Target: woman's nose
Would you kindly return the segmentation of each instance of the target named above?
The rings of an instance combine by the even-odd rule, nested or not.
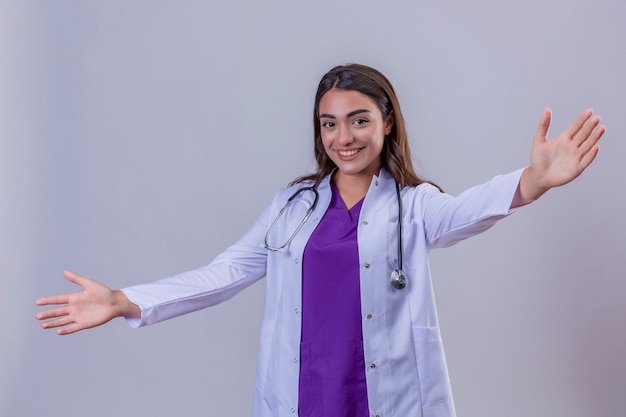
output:
[[[348,126],[342,124],[340,127],[339,136],[339,142],[343,145],[349,144],[350,143],[354,141],[354,136]]]

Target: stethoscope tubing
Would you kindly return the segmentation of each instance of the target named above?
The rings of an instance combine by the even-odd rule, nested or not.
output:
[[[303,187],[297,190],[290,196],[267,231],[265,236],[264,243],[265,248],[274,252],[280,251],[286,247],[294,238],[303,226],[310,216],[310,215],[315,209],[319,199],[319,194],[315,186],[311,186],[309,187]],[[312,204],[307,211],[303,219],[296,229],[283,245],[279,247],[272,247],[268,242],[268,238],[271,232],[280,218],[296,197],[306,191],[312,191],[315,196]]]
[[[397,223],[398,247],[398,271],[402,271],[403,267],[402,250],[402,226],[403,210],[403,206],[401,202],[400,188],[398,183],[396,181],[396,190],[398,206],[398,215],[399,217]]]
[[[295,191],[288,199],[268,229],[265,236],[264,243],[265,248],[273,252],[280,251],[287,247],[301,229],[316,207],[319,199],[319,194],[316,185],[307,187],[303,187]],[[295,198],[305,191],[312,191],[315,197],[312,204],[306,212],[304,217],[298,226],[283,245],[278,247],[271,246],[268,241],[269,236],[279,220],[286,210],[292,203]],[[393,288],[400,289],[404,289],[407,283],[407,279],[402,270],[403,266],[402,251],[402,225],[403,209],[401,200],[400,187],[397,181],[395,183],[398,208],[397,235],[398,235],[398,257],[397,255],[398,269],[391,272],[391,284]]]

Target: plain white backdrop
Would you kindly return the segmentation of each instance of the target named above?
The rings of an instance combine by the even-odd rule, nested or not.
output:
[[[311,117],[314,94],[319,78],[334,65],[353,62],[375,66],[390,78],[400,96],[420,172],[453,193],[527,164],[531,141],[544,106],[554,109],[553,134],[557,133],[585,108],[593,106],[608,128],[597,160],[583,176],[512,216],[485,234],[430,256],[444,340],[459,416],[502,417],[612,417],[623,415],[626,386],[626,199],[624,187],[626,151],[626,3],[622,0],[577,1],[553,0],[448,2],[359,0],[302,2],[269,0],[228,2],[141,0],[78,1],[0,0],[0,318],[0,416],[246,416],[250,413],[264,288],[262,281],[225,304],[148,328],[132,330],[120,318],[101,328],[64,337],[38,328],[36,297],[77,290],[60,276],[64,268],[96,278],[115,288],[145,282],[204,265],[245,231],[275,191],[295,177],[313,170]]]

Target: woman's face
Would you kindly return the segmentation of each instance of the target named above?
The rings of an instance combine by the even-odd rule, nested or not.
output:
[[[368,181],[379,172],[381,165],[380,157],[386,135],[390,132],[393,125],[393,113],[385,121],[381,112],[375,102],[369,97],[357,91],[333,89],[323,95],[319,104],[319,119],[322,143],[328,155],[339,169],[339,175],[361,176]]]

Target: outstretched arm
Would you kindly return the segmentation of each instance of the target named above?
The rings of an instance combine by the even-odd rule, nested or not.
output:
[[[61,305],[37,314],[36,319],[41,320],[52,319],[41,324],[42,328],[57,328],[57,334],[65,335],[104,324],[116,317],[138,317],[141,313],[139,307],[128,300],[124,293],[118,290],[112,290],[99,282],[73,273],[69,271],[64,271],[64,275],[67,280],[81,286],[83,290],[75,293],[45,297],[36,300],[36,304],[40,306],[51,305]]]
[[[563,185],[568,183],[577,177],[589,166],[596,156],[599,150],[598,142],[607,128],[600,125],[600,116],[593,116],[593,109],[588,109],[581,113],[566,129],[553,139],[549,140],[547,136],[552,117],[551,109],[545,109],[542,116],[534,138],[531,153],[531,165],[525,169],[521,177],[518,190],[511,206],[512,208],[528,203],[537,199],[551,188]]]

